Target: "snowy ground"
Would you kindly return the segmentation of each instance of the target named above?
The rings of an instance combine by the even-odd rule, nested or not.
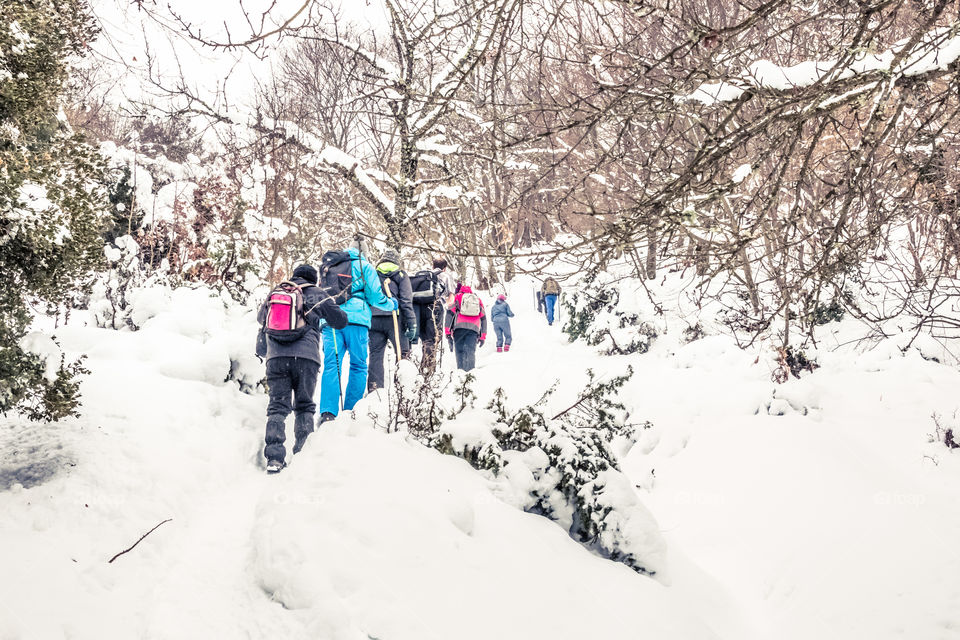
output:
[[[496,355],[492,335],[479,357],[478,396],[504,385],[514,403],[533,401],[557,378],[561,394],[574,392],[587,367],[612,375],[632,364],[636,372],[624,399],[637,417],[655,423],[624,463],[643,500],[657,518],[669,544],[669,587],[590,554],[554,524],[501,503],[492,484],[463,463],[346,416],[316,434],[284,473],[268,478],[259,467],[265,398],[223,382],[230,357],[252,337],[249,317],[211,318],[208,328],[189,328],[178,313],[159,313],[134,334],[74,326],[58,334],[67,351],[87,353],[91,374],[84,385],[84,417],[52,426],[25,425],[12,418],[0,423],[0,611],[0,638],[143,638],[261,637],[357,639],[490,638],[955,638],[960,636],[959,460],[927,440],[933,411],[953,415],[958,371],[884,346],[863,355],[822,352],[820,371],[778,387],[770,381],[769,358],[761,350],[739,351],[728,338],[714,336],[684,345],[677,334],[663,334],[645,356],[601,358],[582,345],[572,345],[533,311],[528,286],[514,288],[514,350]],[[172,519],[110,565],[107,561],[167,517]],[[228,320],[238,330],[224,337],[215,325]]]

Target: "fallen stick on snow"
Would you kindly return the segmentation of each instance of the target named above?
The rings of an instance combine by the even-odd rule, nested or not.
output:
[[[162,521],[156,525],[142,536],[132,545],[128,548],[118,553],[109,560],[108,563],[111,563],[115,560],[120,556],[127,553],[133,549],[151,533],[161,526],[163,524],[172,520],[172,517]]]

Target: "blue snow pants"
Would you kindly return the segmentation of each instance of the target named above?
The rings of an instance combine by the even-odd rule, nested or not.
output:
[[[509,321],[500,322],[494,321],[493,324],[496,336],[496,346],[499,348],[505,344],[510,346],[512,342],[512,334]]]
[[[368,373],[368,359],[369,329],[364,326],[350,324],[343,329],[334,331],[330,326],[325,326],[322,331],[324,355],[324,362],[321,383],[320,412],[338,415],[339,411],[341,383],[339,375],[348,375],[348,381],[343,396],[343,410],[352,410],[365,393]],[[350,365],[349,372],[342,370],[345,354],[349,354]]]

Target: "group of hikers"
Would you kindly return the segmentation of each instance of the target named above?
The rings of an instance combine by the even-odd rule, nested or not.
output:
[[[321,389],[317,425],[336,418],[341,409],[350,411],[366,393],[385,386],[384,358],[388,343],[400,358],[408,358],[416,341],[422,342],[421,370],[427,375],[434,373],[444,337],[459,369],[471,371],[475,366],[477,348],[486,344],[488,315],[481,299],[470,287],[454,279],[444,258],[434,258],[432,267],[410,275],[404,270],[399,251],[387,248],[375,265],[369,261],[365,240],[356,239],[347,251],[331,251],[324,255],[320,269],[305,264],[297,267],[290,278],[273,290],[258,312],[259,330],[256,355],[266,359],[266,380],[269,393],[264,454],[270,474],[285,467],[285,419],[292,411],[295,416],[293,454],[298,453],[313,430],[317,405],[313,399],[319,376]],[[514,314],[502,293],[489,312],[496,336],[496,352],[509,351],[512,343],[510,320]],[[548,323],[552,325],[559,285],[549,277],[537,298],[545,305]],[[342,371],[344,357],[349,354],[349,371]],[[346,387],[340,382],[346,372]]]

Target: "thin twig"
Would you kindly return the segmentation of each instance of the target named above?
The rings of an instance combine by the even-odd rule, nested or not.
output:
[[[109,560],[108,563],[112,563],[120,556],[127,553],[133,549],[143,540],[151,533],[161,526],[163,524],[172,520],[172,517],[162,521],[148,531],[136,541],[133,545],[126,549],[118,553]]]

